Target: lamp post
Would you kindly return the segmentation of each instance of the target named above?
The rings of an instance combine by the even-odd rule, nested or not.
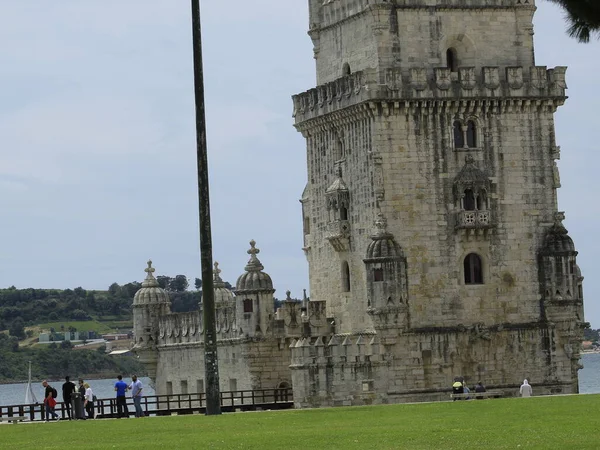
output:
[[[194,71],[195,101],[198,182],[200,247],[203,290],[202,300],[203,308],[206,405],[206,415],[221,415],[218,367],[215,314],[212,263],[212,244],[210,215],[209,184],[207,158],[205,111],[201,32],[200,9],[199,0],[191,0],[192,12],[193,53]]]

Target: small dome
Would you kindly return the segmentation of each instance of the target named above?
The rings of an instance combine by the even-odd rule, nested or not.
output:
[[[224,282],[220,277],[221,270],[218,268],[219,264],[218,262],[214,262],[213,279],[213,283],[214,297],[215,305],[224,306],[235,302],[234,296],[231,290],[227,289]]]
[[[372,241],[368,246],[364,262],[369,262],[370,260],[393,259],[399,259],[404,257],[402,249],[398,243],[394,239],[393,235],[387,231],[387,222],[380,212],[376,221],[375,224],[377,230],[375,234],[371,236]]]
[[[247,291],[274,291],[272,281],[270,276],[262,271],[264,268],[256,255],[261,251],[255,247],[256,243],[253,239],[250,243],[251,248],[246,252],[252,256],[245,268],[246,272],[239,277],[236,283],[236,292]]]
[[[545,238],[543,250],[544,254],[552,255],[563,254],[577,254],[574,243],[568,234],[568,232],[562,223],[562,219],[558,218],[553,226],[547,231]]]
[[[144,271],[148,274],[142,283],[142,287],[136,293],[133,300],[133,305],[150,304],[170,303],[170,299],[168,293],[160,287],[158,282],[153,275],[155,268],[152,267],[152,262],[150,259],[147,263],[148,267]]]

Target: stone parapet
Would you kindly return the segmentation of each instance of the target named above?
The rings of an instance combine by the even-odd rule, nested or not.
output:
[[[159,324],[159,345],[175,344],[180,343],[198,342],[203,341],[203,332],[202,321],[198,311],[194,311],[183,313],[173,313],[160,317]]]
[[[504,9],[535,9],[535,0],[420,0],[398,0],[394,2],[390,0],[324,0],[317,11],[313,11],[311,15],[313,19],[311,29],[323,29],[354,18],[359,15],[375,9],[416,9],[439,10],[458,9],[462,10],[477,9],[489,9],[493,10]],[[319,21],[314,20],[317,17],[321,17]]]
[[[510,107],[518,107],[518,101],[531,102],[535,105],[548,100],[555,106],[560,106],[565,100],[566,83],[565,79],[566,67],[560,66],[549,70],[545,66],[523,67],[514,67],[484,67],[480,69],[473,67],[460,67],[457,72],[451,72],[449,68],[412,68],[406,71],[401,68],[388,69],[380,76],[372,69],[354,73],[293,96],[293,115],[297,127],[301,130],[304,122],[357,105],[372,102],[388,102],[402,103],[434,101],[458,105],[463,101],[476,102],[488,101],[498,105],[503,102]]]

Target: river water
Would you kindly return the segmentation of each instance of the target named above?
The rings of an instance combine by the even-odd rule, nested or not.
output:
[[[587,353],[582,355],[581,361],[584,367],[579,373],[579,387],[582,394],[600,393],[600,353]],[[6,384],[0,386],[0,405],[14,405],[23,403],[25,398],[26,384]],[[102,379],[98,380],[84,380],[90,384],[97,398],[111,398],[115,396],[114,387],[115,379]],[[146,395],[154,395],[154,390],[150,385],[150,379],[142,376],[143,392]],[[42,400],[44,393],[44,389],[40,382],[33,383],[33,389],[38,400]],[[49,383],[56,388],[59,394],[58,400],[62,402],[62,397],[61,388],[63,380]],[[129,383],[131,379],[124,379]]]
[[[10,384],[0,385],[0,405],[15,405],[24,403],[27,383],[21,383],[19,384]],[[115,397],[114,385],[117,379],[100,379],[98,380],[84,380],[89,384],[97,398],[102,399]],[[38,401],[43,401],[45,388],[41,384],[41,382],[34,382],[32,385],[33,391]],[[150,378],[143,377],[139,379],[143,385],[143,393],[146,395],[154,395],[155,391],[150,385]],[[58,394],[57,401],[62,401],[62,385],[65,380],[49,381],[49,384],[57,390]],[[130,378],[123,378],[128,384],[131,382]],[[76,384],[78,380],[74,380]]]

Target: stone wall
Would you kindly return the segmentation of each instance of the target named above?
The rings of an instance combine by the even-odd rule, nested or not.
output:
[[[502,391],[504,396],[517,396],[519,387],[525,377],[533,385],[535,394],[577,393],[577,380],[572,378],[569,361],[561,350],[556,351],[549,347],[552,332],[541,323],[496,326],[492,328],[478,327],[416,330],[400,336],[382,338],[375,334],[336,335],[332,337],[300,340],[293,345],[291,367],[296,407],[343,406],[407,402],[448,400],[454,378],[461,375],[472,388],[479,380],[489,389]],[[556,364],[558,371],[553,370]]]

